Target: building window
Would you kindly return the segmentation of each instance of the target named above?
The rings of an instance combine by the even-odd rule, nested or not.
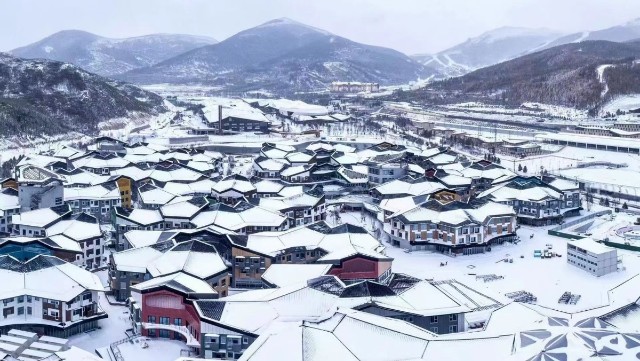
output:
[[[160,322],[158,323],[165,325],[169,325],[170,323],[170,318],[168,317],[160,317],[159,320]]]
[[[181,326],[182,322],[181,318],[174,318],[174,325],[179,326]]]
[[[436,334],[438,333],[438,327],[432,327],[431,326],[430,331]]]
[[[28,306],[27,309],[27,315],[32,315],[32,307]]]
[[[454,322],[452,321],[457,321],[457,314],[452,314],[450,315],[449,316],[449,321]]]
[[[456,333],[457,331],[457,325],[450,325],[449,328],[449,333]]]
[[[17,314],[19,315],[23,315],[24,313],[24,307],[18,307],[17,310]]]
[[[430,316],[430,323],[438,323],[438,316]]]
[[[148,323],[156,323],[156,317],[154,316],[148,316]]]

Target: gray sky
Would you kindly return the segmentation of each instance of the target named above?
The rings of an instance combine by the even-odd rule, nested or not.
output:
[[[568,33],[585,30],[595,30],[620,24],[640,16],[640,0],[0,0],[0,51],[6,51],[38,40],[60,30],[79,29],[110,37],[127,37],[161,32],[206,35],[221,40],[243,30],[275,18],[286,17],[321,28],[359,42],[389,47],[411,54],[437,52],[488,30],[503,26],[517,26],[554,29]]]

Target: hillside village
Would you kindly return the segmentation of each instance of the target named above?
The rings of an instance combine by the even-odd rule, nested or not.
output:
[[[0,335],[0,353],[27,360],[31,351],[56,359],[56,352],[89,352],[102,359],[124,361],[148,357],[160,360],[213,359],[263,360],[272,357],[273,350],[291,350],[288,360],[354,359],[371,360],[470,358],[485,352],[501,359],[525,360],[558,351],[573,358],[594,353],[625,356],[639,352],[638,323],[614,321],[627,316],[637,320],[639,248],[628,241],[635,229],[631,220],[618,230],[620,241],[594,235],[600,219],[634,214],[637,200],[628,193],[624,201],[610,192],[598,192],[590,183],[535,168],[528,161],[564,152],[539,141],[484,137],[447,128],[414,116],[406,128],[393,126],[412,113],[397,114],[390,105],[375,114],[346,100],[328,107],[287,100],[201,98],[188,100],[202,106],[178,108],[172,121],[127,135],[97,137],[84,146],[59,145],[19,157],[0,194],[0,271],[4,280],[0,288],[4,306],[0,330],[63,340],[63,345],[38,350],[38,342]],[[555,283],[551,292],[535,281],[536,275]],[[383,356],[390,344],[397,345],[393,356]],[[593,198],[619,203],[609,206]]]

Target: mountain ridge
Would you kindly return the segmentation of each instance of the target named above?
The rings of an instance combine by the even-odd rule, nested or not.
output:
[[[270,86],[280,90],[289,86],[296,90],[306,90],[325,87],[332,81],[338,80],[353,81],[375,81],[385,84],[409,82],[425,75],[431,75],[434,71],[419,64],[400,52],[386,48],[357,43],[324,30],[316,28],[285,18],[270,21],[240,32],[216,44],[199,48],[177,56],[150,67],[134,70],[123,74],[117,77],[123,80],[141,84],[182,82],[195,83],[209,83],[239,91],[257,89]],[[397,67],[393,72],[391,66],[382,65],[386,62]],[[311,74],[301,74],[304,71],[316,72]],[[306,54],[314,54],[316,58],[312,59]],[[356,58],[364,54],[363,59]],[[372,57],[379,57],[374,62]],[[278,44],[277,48],[271,44]]]
[[[80,30],[62,30],[31,44],[14,49],[10,53],[15,56],[31,59],[46,59],[67,62],[77,65],[89,71],[105,76],[112,76],[116,74],[155,64],[166,59],[193,49],[199,47],[215,43],[215,39],[207,37],[182,34],[172,34],[162,33],[145,35],[127,38],[110,38]]]
[[[42,59],[25,59],[17,58],[6,53],[0,53],[0,132],[4,137],[17,136],[34,136],[59,134],[72,131],[93,134],[97,133],[99,123],[110,119],[129,116],[133,114],[141,114],[153,115],[166,111],[162,98],[156,94],[143,90],[132,85],[108,79],[86,71],[72,64]]]

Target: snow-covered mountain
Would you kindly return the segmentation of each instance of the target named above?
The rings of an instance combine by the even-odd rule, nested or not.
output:
[[[207,37],[177,34],[155,34],[137,37],[119,39],[107,38],[79,30],[66,30],[54,34],[37,42],[11,51],[12,55],[23,58],[36,59],[40,58],[66,62],[77,65],[89,71],[105,76],[110,76],[143,67],[150,66],[175,56],[203,46],[215,44],[216,40]]]
[[[74,131],[89,134],[96,133],[98,123],[110,119],[132,115],[155,114],[165,111],[163,100],[160,96],[131,85],[111,80],[95,74],[89,73],[71,64],[43,59],[32,60],[17,58],[5,53],[0,53],[0,137],[18,136],[25,137],[58,134]]]
[[[585,41],[596,40],[602,40],[618,42],[624,42],[637,39],[640,39],[640,18],[639,18],[620,25],[596,31],[589,31],[574,33],[559,38],[545,46],[544,49],[560,45]]]
[[[484,33],[453,47],[433,55],[416,55],[412,57],[425,65],[433,68],[444,75],[449,77],[462,75],[474,70],[512,59],[537,49],[541,49],[559,37],[560,33],[546,29],[533,29],[517,27],[502,27]]]
[[[433,70],[423,66],[400,52],[386,48],[360,44],[322,30],[283,17],[241,32],[217,44],[199,48],[177,56],[150,67],[133,70],[118,77],[122,79],[143,84],[158,83],[208,83],[239,91],[263,88],[273,90],[287,89],[294,90],[305,90],[325,87],[332,81],[373,81],[385,84],[403,83],[433,74]]]
[[[539,51],[488,67],[483,68],[462,76],[430,84],[430,91],[437,90],[442,94],[452,95],[456,100],[497,102],[518,107],[523,102],[532,102],[557,105],[596,112],[605,103],[617,97],[640,93],[640,41],[618,42],[595,40],[586,42],[565,44]]]

